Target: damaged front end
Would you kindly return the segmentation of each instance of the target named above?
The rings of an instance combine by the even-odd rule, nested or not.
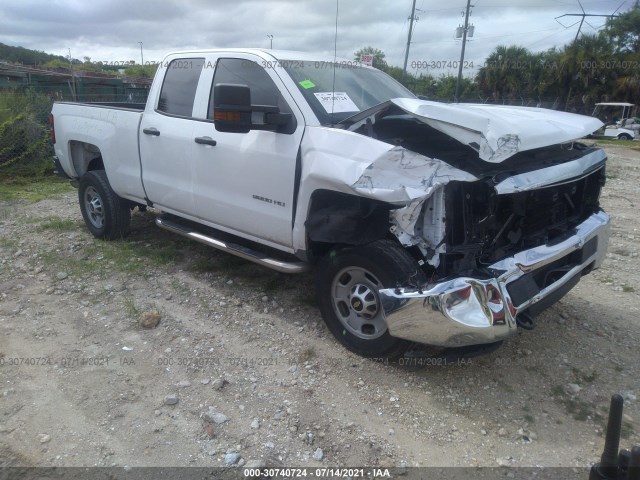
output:
[[[513,334],[518,325],[530,326],[530,318],[557,301],[577,283],[581,276],[600,266],[605,255],[609,234],[609,217],[599,208],[599,195],[605,180],[604,167],[606,157],[603,151],[568,141],[593,127],[591,120],[580,120],[585,124],[576,126],[572,116],[551,112],[546,130],[538,125],[536,137],[497,131],[495,121],[479,131],[438,119],[428,118],[400,108],[397,102],[391,101],[386,109],[362,114],[351,123],[350,129],[397,145],[369,165],[351,188],[360,196],[383,201],[400,206],[389,213],[391,231],[405,247],[413,251],[429,280],[424,286],[400,285],[379,291],[389,331],[392,336],[437,346],[454,347],[496,342]],[[541,135],[563,121],[566,128],[542,145]],[[522,109],[526,118],[537,118],[532,112]],[[555,140],[567,142],[548,145]]]

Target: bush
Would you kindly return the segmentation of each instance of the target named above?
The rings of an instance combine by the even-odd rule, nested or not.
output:
[[[51,172],[51,158],[53,154],[53,149],[49,140],[49,130],[48,119],[52,104],[52,100],[48,96],[40,94],[5,91],[0,93],[0,173],[4,175],[29,176],[42,176]]]

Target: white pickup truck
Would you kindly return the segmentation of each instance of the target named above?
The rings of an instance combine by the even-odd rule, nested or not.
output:
[[[157,226],[283,272],[294,273],[316,268],[317,303],[329,329],[349,350],[368,357],[396,357],[417,343],[448,347],[494,344],[514,334],[518,327],[532,329],[535,315],[560,298],[604,259],[609,237],[609,217],[599,207],[599,195],[605,180],[605,153],[575,141],[602,126],[595,118],[534,108],[442,103],[420,100],[383,72],[351,62],[296,52],[249,49],[218,49],[172,53],[162,60],[145,105],[55,103],[51,118],[57,170],[78,185],[80,208],[88,229],[98,238],[114,239],[126,236],[132,208],[148,205],[158,210]]]

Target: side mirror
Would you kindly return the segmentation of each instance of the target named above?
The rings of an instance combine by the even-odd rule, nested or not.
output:
[[[217,130],[223,132],[246,133],[252,130],[276,130],[291,124],[292,114],[280,112],[279,108],[275,106],[252,105],[250,88],[246,85],[236,84],[215,84],[214,89],[214,122]]]
[[[214,86],[214,121],[217,130],[223,132],[248,133],[251,128],[251,107],[250,90],[247,85],[225,84],[218,84]]]

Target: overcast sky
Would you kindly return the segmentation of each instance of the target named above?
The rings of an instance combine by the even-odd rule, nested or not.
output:
[[[225,47],[254,47],[269,48],[272,34],[274,48],[333,54],[337,0],[8,0],[0,2],[0,42],[67,56],[70,48],[73,58],[89,57],[94,61],[141,61],[139,41],[143,43],[144,61],[160,61],[168,51],[196,48]],[[565,28],[554,19],[566,13],[581,13],[579,0],[474,0],[471,18],[476,33],[468,44],[465,58],[477,68],[497,45],[518,45],[536,51],[564,45],[575,37],[580,17],[559,18]],[[368,45],[384,50],[389,64],[403,66],[412,0],[339,0],[337,55],[351,59],[355,50]],[[417,16],[409,58],[409,68],[414,61],[459,61],[461,41],[455,39],[455,28],[465,20],[461,15],[467,0],[416,0]],[[635,0],[581,0],[585,11],[592,14],[611,14],[628,10]],[[593,33],[604,24],[605,18],[590,17],[581,29],[584,33]],[[446,73],[447,69],[428,71],[435,75]]]

